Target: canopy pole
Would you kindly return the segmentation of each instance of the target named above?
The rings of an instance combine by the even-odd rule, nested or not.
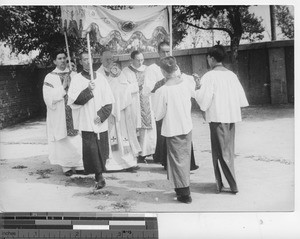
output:
[[[172,31],[172,5],[170,5],[168,6],[169,16],[169,28],[170,42],[169,41],[170,47],[170,54],[172,57],[172,47],[173,43],[172,40],[173,42]]]
[[[66,31],[64,31],[65,41],[67,53],[67,55],[69,62],[69,68],[71,72],[72,70],[71,58],[70,55],[69,48],[68,44],[67,35]]]
[[[92,62],[92,58],[90,42],[90,35],[88,31],[87,36],[87,42],[88,48],[89,64],[91,81],[94,81],[93,67]],[[97,109],[95,101],[95,98],[93,98],[94,102],[95,112],[94,119],[95,121],[98,117],[97,112],[99,109]],[[94,131],[97,135],[97,139],[100,140],[100,133]]]
[[[90,39],[90,35],[88,31],[87,36],[87,40],[88,50],[89,60],[90,72],[91,80],[94,80],[93,71],[92,61],[91,52]]]

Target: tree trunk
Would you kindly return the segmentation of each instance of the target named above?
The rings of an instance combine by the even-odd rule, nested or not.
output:
[[[272,41],[276,40],[276,20],[275,11],[275,7],[274,5],[270,5],[269,10],[270,8],[270,15],[271,31],[271,39]]]
[[[233,36],[231,40],[230,50],[231,49],[230,55],[232,66],[232,70],[236,73],[238,73],[238,51],[240,39],[241,38],[237,36]]]
[[[238,49],[240,40],[243,33],[243,28],[241,20],[241,15],[239,9],[241,7],[237,6],[234,6],[229,13],[228,17],[231,23],[233,30],[233,32],[231,36],[231,46],[230,44],[231,54],[232,69],[237,75],[238,71]]]

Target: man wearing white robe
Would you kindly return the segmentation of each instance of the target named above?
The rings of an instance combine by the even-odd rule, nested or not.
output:
[[[154,98],[154,94],[156,90],[160,87],[165,84],[165,80],[159,65],[160,60],[170,55],[170,47],[168,42],[164,41],[158,44],[158,50],[159,58],[157,62],[153,64],[146,68],[145,75],[145,79],[142,92],[146,96],[151,95],[151,103],[153,106]],[[167,164],[167,148],[166,141],[165,137],[161,135],[162,121],[161,119],[160,121],[156,121],[157,142],[156,145],[155,153],[153,156],[154,162],[161,163],[166,170]],[[191,162],[191,170],[195,170],[200,167],[196,165],[193,151],[193,145],[192,143]],[[176,75],[180,76],[181,74],[179,67],[176,71]]]
[[[241,107],[245,107],[249,105],[243,89],[238,77],[234,73],[223,66],[222,62],[226,54],[224,47],[220,45],[216,45],[208,50],[207,58],[208,63],[212,70],[203,75],[201,79],[201,88],[196,91],[196,100],[202,111],[205,111],[205,119],[208,124],[209,122],[213,164],[217,188],[217,193],[224,192],[229,192],[234,194],[238,192],[238,188],[235,175],[234,164],[234,159],[235,123],[242,120],[241,113]],[[225,187],[224,186],[219,164],[230,187],[230,189]]]
[[[130,89],[132,97],[132,101],[131,108],[133,115],[134,125],[137,130],[138,138],[141,147],[140,160],[143,161],[146,156],[155,154],[156,142],[156,125],[154,115],[152,108],[150,97],[149,95],[145,96],[142,93],[144,81],[146,66],[142,64],[144,61],[144,57],[142,53],[138,51],[133,51],[131,54],[132,63],[122,71],[126,77],[130,85]]]
[[[74,119],[74,127],[82,132],[83,146],[83,157],[84,169],[86,173],[94,173],[96,182],[95,189],[102,189],[106,184],[104,179],[102,173],[106,171],[106,161],[109,155],[108,128],[108,124],[107,117],[111,114],[112,106],[114,102],[114,98],[107,80],[100,74],[93,72],[93,81],[89,72],[89,58],[87,52],[82,52],[80,62],[83,67],[83,71],[75,76],[72,81],[69,90],[69,100],[68,104],[72,107]]]
[[[47,131],[49,150],[49,159],[51,164],[59,164],[66,176],[70,176],[75,172],[82,173],[83,169],[81,144],[83,143],[79,134],[78,136],[78,131],[74,130],[73,125],[71,110],[66,104],[67,98],[67,92],[70,82],[70,71],[66,66],[66,54],[60,50],[53,54],[54,63],[56,67],[53,71],[46,75],[43,87],[43,96],[47,109]]]
[[[101,54],[101,58],[102,66],[96,71],[103,75],[107,80],[113,93],[115,100],[113,106],[112,113],[109,117],[108,121],[110,150],[110,156],[106,163],[106,169],[109,171],[131,171],[137,169],[137,157],[140,151],[141,151],[139,143],[137,139],[136,130],[134,126],[133,113],[132,115],[131,108],[132,100],[130,86],[126,78],[117,65],[113,63],[113,55],[108,49],[104,49]]]
[[[193,77],[183,74],[179,78],[176,73],[177,67],[175,58],[170,56],[162,59],[160,64],[162,72],[167,82],[155,92],[154,110],[157,120],[162,120],[162,127],[161,134],[166,138],[168,163],[167,172],[168,178],[172,183],[176,192],[178,201],[186,203],[191,203],[192,200],[190,194],[190,174],[192,145],[192,129],[191,104],[191,99],[195,94],[195,83]]]

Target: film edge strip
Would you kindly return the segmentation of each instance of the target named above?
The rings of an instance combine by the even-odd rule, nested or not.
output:
[[[149,238],[158,239],[158,228],[157,215],[154,213],[86,213],[60,212],[25,212],[19,213],[0,213],[0,239],[15,238],[42,238],[46,239],[69,238],[142,238]]]

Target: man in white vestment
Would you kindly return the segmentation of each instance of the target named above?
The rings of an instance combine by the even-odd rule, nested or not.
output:
[[[116,102],[113,105],[112,113],[109,117],[108,122],[108,127],[110,150],[109,158],[106,163],[106,167],[107,171],[130,171],[138,169],[137,162],[137,157],[141,149],[137,138],[136,129],[134,125],[134,119],[131,110],[132,99],[130,86],[125,76],[121,71],[118,65],[113,62],[113,56],[109,49],[104,49],[101,54],[102,66],[96,71],[106,78],[110,86]]]
[[[66,176],[70,176],[74,173],[83,173],[82,152],[81,148],[82,140],[77,130],[74,130],[73,125],[72,113],[70,108],[67,104],[67,93],[71,79],[71,75],[75,75],[75,72],[71,73],[66,64],[66,52],[59,50],[53,54],[53,61],[56,67],[53,71],[46,75],[43,87],[43,96],[47,109],[47,131],[49,150],[49,159],[51,164],[59,164]]]
[[[106,171],[106,161],[109,156],[108,127],[108,123],[107,119],[111,113],[112,109],[112,105],[114,102],[114,98],[106,79],[100,74],[93,72],[93,80],[89,71],[90,67],[89,62],[89,56],[87,52],[81,52],[80,62],[83,66],[83,70],[80,74],[75,75],[70,85],[69,94],[69,100],[68,104],[72,107],[74,119],[74,128],[80,130],[82,134],[82,141],[84,170],[87,174],[94,173],[96,183],[95,188],[100,189],[104,187],[106,183],[103,177],[102,173]]]
[[[145,71],[147,67],[143,65],[144,57],[142,53],[138,51],[133,51],[131,54],[132,63],[122,71],[126,77],[130,85],[130,87],[132,98],[131,110],[133,115],[134,125],[137,130],[138,139],[142,150],[139,157],[141,162],[142,160],[143,162],[147,155],[152,155],[155,153],[156,143],[156,125],[154,115],[152,108],[150,97],[149,95],[143,95],[142,91],[144,83]]]
[[[208,49],[207,57],[208,63],[211,68],[212,69],[201,77],[201,88],[196,91],[196,100],[200,106],[201,110],[205,111],[205,119],[208,124],[209,122],[213,164],[217,189],[217,193],[224,192],[229,192],[235,194],[238,192],[238,188],[235,175],[234,164],[235,153],[234,152],[235,130],[235,123],[242,120],[241,113],[241,107],[245,107],[249,105],[242,86],[236,74],[224,67],[222,63],[226,55],[225,48],[221,45],[217,45]],[[226,188],[223,183],[224,179],[221,174],[220,167],[230,187],[231,188]]]
[[[143,95],[148,96],[146,95],[151,95],[152,106],[153,105],[154,99],[154,94],[156,90],[165,84],[166,80],[162,73],[160,66],[160,61],[164,58],[170,56],[170,47],[168,42],[164,41],[158,44],[158,50],[159,58],[156,63],[154,63],[148,67],[145,72],[145,78],[143,88]],[[161,163],[166,170],[167,164],[167,148],[166,141],[165,137],[161,135],[162,120],[156,121],[157,142],[156,145],[155,153],[153,157],[154,162]],[[196,165],[193,151],[193,146],[192,144],[191,153],[191,170],[195,170],[200,167]],[[181,74],[179,67],[178,67],[175,73],[179,77]]]
[[[178,201],[185,203],[191,203],[192,199],[190,195],[190,174],[192,145],[192,127],[193,129],[191,113],[191,98],[195,96],[195,83],[193,77],[183,74],[180,76],[176,75],[177,66],[175,58],[170,56],[161,60],[160,68],[167,82],[155,92],[154,103],[154,110],[157,120],[162,120],[162,125],[161,134],[165,137],[167,146],[167,174],[168,178],[172,183],[176,192]]]

